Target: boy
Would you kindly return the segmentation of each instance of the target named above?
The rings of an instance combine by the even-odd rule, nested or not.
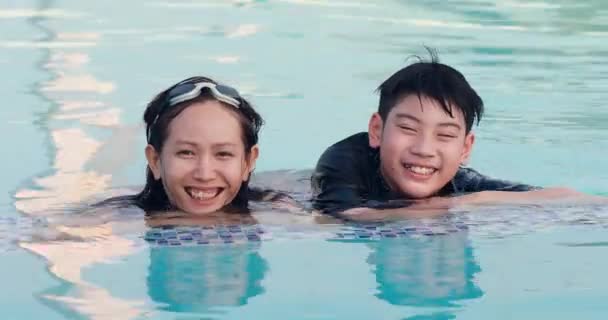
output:
[[[312,176],[313,207],[323,213],[342,216],[367,216],[373,218],[394,216],[433,215],[437,211],[421,212],[414,209],[442,208],[457,204],[485,203],[506,201],[517,202],[578,195],[575,191],[561,188],[543,189],[527,185],[489,178],[472,169],[461,167],[469,159],[475,139],[472,126],[481,119],[483,112],[483,102],[461,73],[449,66],[439,63],[435,53],[431,52],[431,62],[420,61],[398,71],[381,84],[378,89],[380,96],[378,111],[372,115],[367,132],[355,134],[329,147],[320,158]]]

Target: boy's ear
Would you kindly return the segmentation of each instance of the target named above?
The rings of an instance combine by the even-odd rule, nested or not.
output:
[[[369,145],[372,148],[379,148],[381,143],[384,123],[380,115],[376,111],[371,117],[369,121],[368,127]]]
[[[466,165],[470,159],[470,158],[475,140],[475,136],[473,132],[472,131],[468,134],[467,134],[465,138],[463,151],[461,155],[461,165]]]

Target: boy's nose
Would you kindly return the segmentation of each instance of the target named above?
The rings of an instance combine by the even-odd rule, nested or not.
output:
[[[414,154],[421,157],[433,157],[434,155],[434,144],[431,140],[431,139],[421,136],[415,142],[412,146],[411,145],[410,151]]]

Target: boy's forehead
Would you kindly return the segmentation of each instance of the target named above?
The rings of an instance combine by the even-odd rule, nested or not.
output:
[[[389,117],[392,115],[394,117],[402,115],[406,115],[413,116],[417,118],[443,118],[455,120],[455,121],[464,123],[464,115],[461,108],[454,104],[449,102],[446,102],[445,106],[449,108],[448,110],[436,99],[424,95],[408,94],[399,99],[396,104],[390,112]]]

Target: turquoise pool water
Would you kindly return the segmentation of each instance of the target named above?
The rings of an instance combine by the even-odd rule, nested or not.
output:
[[[608,88],[608,4],[602,1],[369,1],[339,0],[97,1],[40,1],[0,2],[0,89],[5,105],[0,110],[4,140],[4,175],[0,187],[0,280],[6,285],[0,296],[2,319],[370,319],[510,319],[515,318],[604,319],[607,312],[606,208],[546,208],[520,207],[458,215],[444,221],[427,221],[402,234],[403,226],[386,226],[395,237],[383,237],[378,229],[369,239],[357,237],[357,226],[295,224],[290,229],[261,218],[266,238],[198,246],[168,247],[143,239],[147,230],[132,218],[95,227],[83,224],[64,229],[63,241],[43,241],[59,237],[31,219],[66,220],[65,206],[119,188],[137,186],[143,182],[143,130],[139,121],[144,104],[160,89],[191,74],[206,74],[235,85],[251,98],[266,119],[257,171],[311,168],[322,151],[331,143],[351,133],[364,130],[378,99],[373,89],[413,54],[424,54],[423,44],[437,48],[442,60],[461,69],[486,102],[487,114],[477,131],[477,141],[471,165],[485,174],[540,185],[563,185],[590,193],[608,195],[608,131],[605,99]]]

